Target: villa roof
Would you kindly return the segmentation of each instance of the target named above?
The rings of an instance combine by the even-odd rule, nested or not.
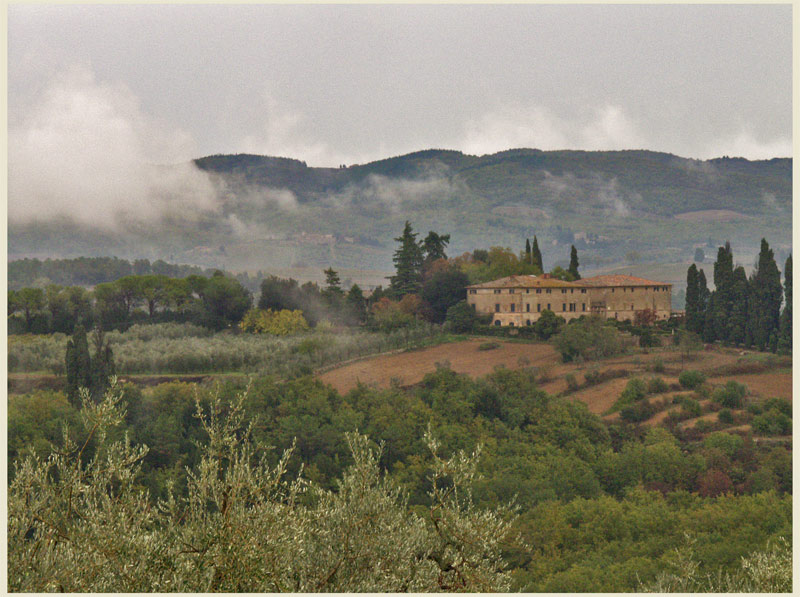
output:
[[[669,283],[649,280],[643,278],[621,274],[614,274],[610,275],[599,275],[570,282],[551,277],[547,275],[538,276],[530,275],[513,275],[490,281],[471,285],[466,288],[473,289],[531,288],[569,288],[594,287],[673,286]]]
[[[543,276],[525,275],[514,275],[491,281],[468,286],[467,288],[474,289],[519,288],[550,288],[577,287],[576,283]]]
[[[649,280],[639,277],[622,274],[613,274],[611,275],[600,275],[578,280],[575,284],[581,286],[601,287],[642,286],[672,286],[672,284],[663,282]]]

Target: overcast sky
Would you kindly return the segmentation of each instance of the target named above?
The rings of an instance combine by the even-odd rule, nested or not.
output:
[[[74,6],[11,5],[8,9],[8,95],[10,176],[22,177],[43,171],[40,155],[78,156],[73,174],[90,174],[99,158],[121,164],[133,161],[174,162],[217,153],[254,153],[295,157],[315,167],[359,163],[432,147],[482,154],[520,146],[547,149],[652,149],[700,159],[732,154],[757,159],[792,155],[792,17],[790,5],[554,6],[526,5],[494,6],[280,6],[276,5]]]

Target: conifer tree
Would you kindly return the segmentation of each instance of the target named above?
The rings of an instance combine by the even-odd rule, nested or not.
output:
[[[394,254],[393,259],[397,273],[390,278],[390,291],[394,298],[399,299],[406,295],[419,292],[421,285],[421,270],[423,262],[423,252],[416,240],[417,234],[413,232],[410,222],[406,221],[402,236],[393,239],[401,244]]]
[[[526,238],[525,253],[526,263],[532,263],[532,257],[530,240]]]
[[[440,259],[447,259],[445,252],[445,247],[449,244],[450,238],[450,234],[440,235],[433,231],[430,231],[422,242],[421,250],[424,256],[424,262],[426,265]]]
[[[745,270],[742,266],[737,266],[733,272],[733,280],[731,290],[732,305],[728,325],[728,341],[735,345],[742,344],[748,339],[746,331],[749,317],[749,298],[751,291]]]
[[[91,388],[92,380],[91,360],[85,328],[80,324],[75,327],[72,337],[68,340],[66,349],[65,364],[67,379],[67,397],[73,405],[80,406],[79,390],[80,387]]]
[[[353,284],[346,296],[346,302],[352,314],[356,321],[361,322],[366,321],[366,301],[362,291],[357,284]]]
[[[568,272],[572,277],[573,280],[580,280],[580,275],[578,271],[579,263],[576,249],[574,245],[571,245],[571,249],[570,262]]]
[[[783,291],[780,281],[780,273],[774,259],[774,254],[765,239],[761,240],[761,248],[758,259],[757,269],[753,274],[751,284],[752,289],[751,298],[751,317],[753,333],[753,343],[760,350],[768,349],[772,350],[777,348],[778,332]]]
[[[92,335],[92,339],[95,351],[94,356],[91,360],[90,365],[90,384],[91,395],[96,402],[100,401],[110,386],[110,378],[115,374],[115,368],[113,358],[113,354],[108,341],[104,341],[105,337],[102,329],[98,326],[95,329]]]
[[[714,297],[712,304],[712,317],[715,339],[725,342],[729,340],[729,319],[732,306],[733,260],[730,243],[726,242],[725,247],[719,247],[717,259],[714,265],[714,282],[715,286]]]
[[[783,311],[780,318],[777,351],[782,354],[792,354],[792,258],[790,254],[785,263],[784,272],[784,292],[785,302]]]
[[[538,244],[538,240],[536,236],[534,236],[534,239],[531,251],[532,251],[532,263],[537,266],[541,272],[544,272],[542,257]]]
[[[687,275],[687,285],[685,299],[686,329],[692,332],[698,333],[702,333],[704,313],[700,309],[699,298],[698,270],[694,263],[688,268]]]
[[[330,267],[323,271],[326,278],[326,285],[321,294],[327,299],[329,303],[335,303],[343,297],[344,293],[341,287],[340,279],[338,273]]]

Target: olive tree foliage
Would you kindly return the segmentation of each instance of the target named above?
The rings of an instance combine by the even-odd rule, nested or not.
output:
[[[378,466],[381,449],[359,434],[346,435],[354,462],[331,492],[299,477],[289,478],[287,471],[291,448],[270,465],[270,452],[253,441],[242,410],[246,392],[225,404],[216,394],[206,406],[197,405],[197,415],[208,437],[199,464],[188,471],[186,498],[179,498],[171,491],[166,499],[155,504],[137,484],[138,466],[148,449],[115,436],[115,427],[123,421],[125,410],[115,381],[101,403],[95,403],[84,390],[82,414],[89,431],[83,444],[72,443],[65,432],[63,446],[45,459],[29,458],[19,463],[8,493],[8,587],[10,591],[125,592],[271,592],[508,591],[511,583],[500,552],[515,515],[510,507],[484,511],[474,506],[470,489],[479,453],[439,457],[437,441],[428,433],[425,439],[432,453],[431,505],[425,514],[410,512],[404,493]]]
[[[715,574],[700,574],[699,564],[695,558],[693,540],[687,536],[686,545],[675,550],[667,560],[668,569],[660,573],[654,582],[639,587],[640,592],[672,593],[792,593],[792,545],[784,538],[780,537],[777,541],[771,542],[762,550],[756,551],[741,559],[740,568],[731,573],[720,570]]]

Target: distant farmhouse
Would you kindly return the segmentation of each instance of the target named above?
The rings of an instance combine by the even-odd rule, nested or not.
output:
[[[496,280],[467,287],[467,302],[474,306],[479,314],[493,314],[492,324],[499,326],[529,326],[541,316],[541,312],[547,309],[568,320],[577,318],[583,315],[596,314],[602,317],[623,320],[633,320],[636,313],[646,310],[654,311],[657,319],[668,319],[671,315],[671,299],[672,285],[627,275],[601,275],[570,282],[560,280],[546,273],[540,276],[528,275],[514,275]]]

